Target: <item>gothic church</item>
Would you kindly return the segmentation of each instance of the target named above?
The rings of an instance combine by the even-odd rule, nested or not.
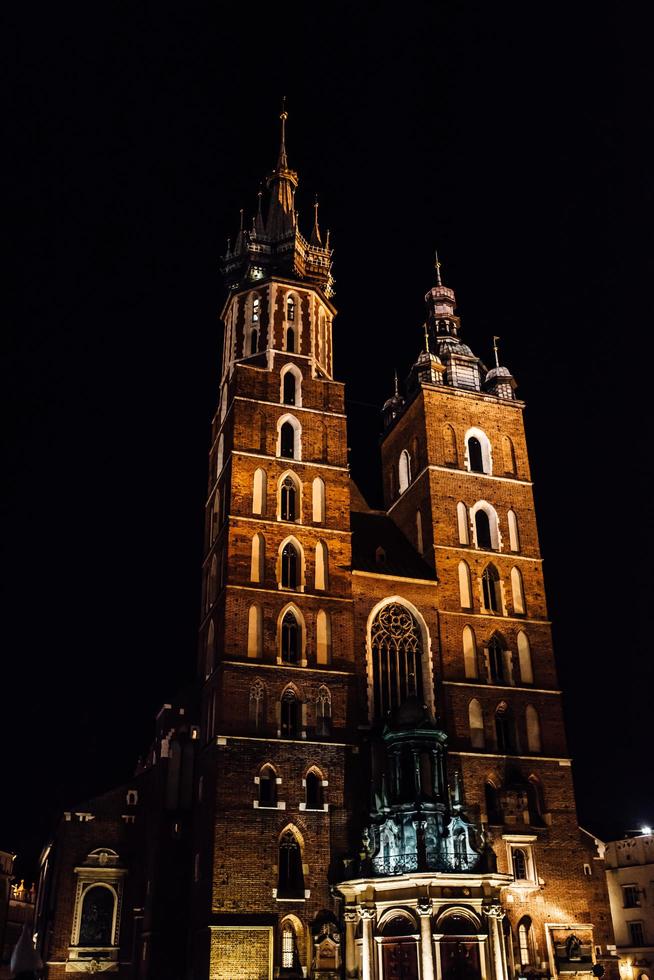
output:
[[[227,294],[221,378],[210,452],[197,696],[162,709],[152,750],[131,782],[66,814],[44,853],[36,923],[37,942],[51,979],[72,972],[108,972],[145,980],[269,980],[273,977],[376,980],[509,980],[516,977],[600,976],[615,963],[603,867],[592,837],[578,827],[546,605],[523,417],[512,374],[498,363],[489,370],[466,344],[452,289],[443,284],[438,263],[426,300],[424,335],[402,397],[397,389],[383,406],[382,466],[384,510],[371,510],[349,475],[343,384],[333,375],[333,286],[330,243],[320,233],[317,213],[308,239],[299,230],[293,198],[299,179],[288,163],[282,112],[281,148],[251,229],[243,227],[222,261]]]

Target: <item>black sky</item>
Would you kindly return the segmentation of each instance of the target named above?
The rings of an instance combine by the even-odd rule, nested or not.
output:
[[[152,730],[153,714],[194,672],[207,446],[218,380],[222,288],[217,269],[227,236],[235,234],[240,206],[252,213],[259,182],[275,164],[280,96],[289,100],[288,151],[301,180],[297,200],[306,229],[315,190],[335,249],[337,319],[334,338],[336,374],[348,384],[352,469],[371,499],[376,500],[378,407],[389,392],[394,367],[404,377],[420,346],[424,294],[432,282],[432,251],[438,246],[446,283],[456,289],[466,342],[487,359],[494,334],[528,404],[527,423],[550,605],[582,823],[605,836],[654,820],[651,768],[652,690],[651,352],[651,73],[645,28],[616,7],[583,11],[549,5],[441,4],[257,6],[211,4],[116,3],[67,9],[54,5],[5,12],[9,51],[4,124],[9,251],[4,280],[10,310],[3,338],[3,454],[6,470],[1,543],[5,651],[2,671],[3,781],[7,802],[0,810],[0,848],[15,848],[27,873],[56,811],[129,775]]]

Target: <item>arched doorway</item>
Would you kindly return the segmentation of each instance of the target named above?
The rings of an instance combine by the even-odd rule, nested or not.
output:
[[[396,914],[385,920],[382,927],[381,946],[382,975],[384,980],[419,980],[418,959],[418,930],[416,925],[408,915],[402,914]]]
[[[442,933],[440,943],[441,973],[443,980],[481,980],[478,932],[481,926],[462,910],[454,910],[440,919],[439,929]]]

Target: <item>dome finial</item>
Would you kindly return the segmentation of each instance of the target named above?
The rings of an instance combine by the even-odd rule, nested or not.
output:
[[[425,351],[428,355],[430,353],[428,325],[426,320],[423,325],[424,331],[425,347]]]
[[[436,279],[436,283],[438,286],[442,286],[441,269],[441,264],[439,260],[437,251],[435,251],[435,261]]]
[[[318,196],[316,193],[314,204],[314,222],[310,242],[311,245],[320,247],[322,243],[319,227],[318,218],[318,211],[319,205]]]

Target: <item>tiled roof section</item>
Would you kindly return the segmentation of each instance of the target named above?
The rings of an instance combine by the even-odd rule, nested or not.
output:
[[[435,581],[436,577],[434,571],[417,552],[388,515],[383,512],[360,512],[352,511],[351,516],[352,544],[352,563],[353,569],[397,576]]]

